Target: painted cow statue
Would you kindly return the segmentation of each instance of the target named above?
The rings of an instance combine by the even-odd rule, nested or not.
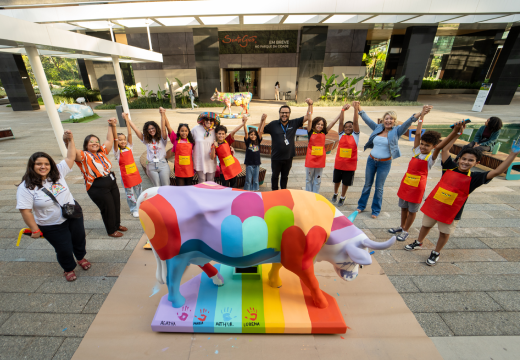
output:
[[[63,102],[62,101],[58,109],[58,113],[67,112],[71,114],[70,119],[76,120],[80,119],[94,115],[94,113],[91,107],[89,106],[82,105],[76,104],[67,104]]]
[[[329,306],[314,274],[314,261],[328,261],[333,265],[337,274],[344,280],[353,280],[358,274],[359,265],[369,265],[373,261],[367,249],[388,249],[395,241],[395,237],[381,243],[371,240],[327,200],[321,195],[300,190],[282,190],[258,193],[223,187],[212,182],[206,182],[198,185],[181,187],[169,186],[150,188],[142,193],[138,201],[140,220],[157,260],[157,280],[168,285],[168,299],[175,308],[182,307],[185,301],[179,290],[180,282],[186,266],[193,264],[200,266],[216,286],[224,285],[223,278],[209,262],[213,261],[233,267],[248,267],[266,263],[273,263],[269,276],[269,286],[282,287],[279,271],[282,266],[296,274],[310,290],[315,305],[321,309]]]
[[[248,114],[249,104],[252,98],[252,93],[248,92],[234,93],[228,93],[220,92],[215,88],[215,92],[211,98],[212,101],[216,101],[223,102],[225,105],[222,113],[223,115],[228,108],[231,116],[231,105],[240,106],[243,108],[239,115],[241,115],[245,110],[245,114]]]

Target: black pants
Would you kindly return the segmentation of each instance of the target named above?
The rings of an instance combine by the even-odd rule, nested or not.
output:
[[[95,179],[91,187],[87,192],[92,201],[97,205],[100,210],[105,227],[108,234],[112,234],[117,231],[120,225],[120,193],[113,172],[111,175],[104,177]],[[113,175],[114,179],[111,179]]]
[[[44,226],[38,225],[44,237],[55,249],[58,262],[65,272],[69,272],[75,269],[76,263],[74,257],[78,260],[82,260],[86,254],[86,240],[83,217],[76,219],[67,219],[63,224]]]
[[[193,184],[193,177],[175,177],[176,182],[176,186],[189,186]]]
[[[225,180],[225,179],[222,173],[221,172],[220,177],[221,185],[225,187],[229,187],[231,188],[235,187],[236,183],[236,176],[228,180]]]
[[[459,154],[463,151],[468,148],[473,148],[476,143],[477,142],[473,141],[468,144],[462,147],[461,151]],[[474,148],[481,150],[479,151],[491,151],[491,147],[489,146],[485,146],[481,145]],[[457,155],[455,160],[457,160],[459,159],[459,155]]]
[[[292,166],[293,158],[286,160],[271,160],[272,178],[271,177],[272,185],[272,190],[278,190],[278,182],[281,173],[280,188],[283,189],[287,189],[288,176]]]

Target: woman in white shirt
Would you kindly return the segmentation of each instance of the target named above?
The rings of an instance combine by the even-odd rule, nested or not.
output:
[[[58,164],[47,154],[43,152],[36,152],[29,159],[26,171],[17,190],[17,206],[25,222],[32,232],[31,238],[39,238],[41,232],[43,236],[55,249],[58,262],[63,269],[65,278],[69,281],[77,280],[74,270],[77,262],[84,270],[88,270],[92,265],[84,257],[86,253],[86,241],[83,217],[75,219],[67,219],[62,216],[62,209],[47,195],[42,191],[43,187],[53,194],[60,205],[76,203],[65,180],[65,176],[72,171],[76,154],[72,133],[66,129],[64,139],[68,140],[67,158]]]
[[[170,168],[166,156],[166,148],[168,137],[165,114],[166,110],[162,106],[159,110],[161,117],[161,127],[154,121],[149,121],[144,124],[142,133],[132,121],[128,119],[128,124],[134,131],[138,137],[147,148],[147,163],[146,172],[155,187],[170,185]]]
[[[280,100],[279,95],[280,86],[278,80],[275,85],[275,100]]]
[[[215,113],[211,112],[205,112],[200,114],[197,121],[199,125],[195,126],[191,131],[195,144],[193,151],[193,156],[194,168],[198,176],[198,183],[202,183],[206,181],[214,181],[214,179],[216,168],[216,159],[211,160],[210,155],[214,141],[216,140],[214,128],[220,124],[219,116]]]

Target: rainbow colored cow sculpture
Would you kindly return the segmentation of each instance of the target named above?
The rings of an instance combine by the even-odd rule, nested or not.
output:
[[[314,273],[314,261],[327,261],[331,263],[340,277],[345,280],[353,280],[358,274],[358,265],[370,265],[372,261],[367,249],[386,249],[395,242],[395,236],[383,243],[372,241],[326,199],[319,194],[298,190],[283,190],[258,193],[225,188],[210,181],[196,186],[180,187],[166,186],[147,189],[140,197],[138,201],[140,219],[145,232],[150,240],[157,262],[157,281],[168,284],[168,299],[176,309],[186,302],[179,290],[181,278],[185,268],[190,264],[199,265],[213,281],[215,285],[223,285],[223,278],[209,262],[214,261],[233,267],[247,267],[260,264],[273,263],[269,276],[269,285],[276,288],[282,285],[278,272],[282,266],[297,275],[310,290],[314,304],[319,308],[326,308],[329,304],[320,289]]]
[[[245,111],[246,114],[248,114],[249,104],[252,98],[252,93],[248,92],[236,93],[228,93],[220,92],[215,88],[215,92],[211,98],[212,101],[219,101],[225,104],[222,114],[228,109],[231,116],[231,105],[240,106],[243,108],[239,115],[240,115]]]

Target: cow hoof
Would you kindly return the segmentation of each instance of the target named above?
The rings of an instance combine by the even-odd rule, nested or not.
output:
[[[172,307],[177,308],[178,308],[182,307],[185,303],[185,299],[184,297],[180,295],[176,296],[170,296],[169,294],[168,298],[168,302],[169,300],[172,304]]]
[[[322,294],[318,294],[320,295],[313,296],[313,301],[316,307],[323,309],[328,307],[328,302],[324,295]]]
[[[219,286],[219,287],[224,285],[224,280],[221,274],[219,273],[218,273],[212,277],[211,278],[214,284],[215,285]]]
[[[282,282],[280,278],[278,276],[278,279],[274,280],[269,280],[269,286],[275,288],[280,288],[282,286]]]

